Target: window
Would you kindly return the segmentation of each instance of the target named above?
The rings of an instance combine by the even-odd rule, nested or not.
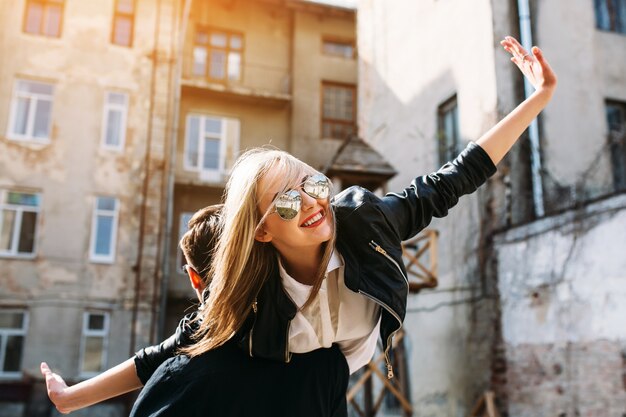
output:
[[[19,257],[30,257],[34,256],[35,250],[35,238],[38,218],[40,207],[40,194],[18,192],[5,190],[0,190],[0,255]]]
[[[355,86],[326,82],[322,82],[322,138],[345,139],[351,135],[356,133],[356,91]]]
[[[62,18],[64,5],[64,0],[27,0],[23,25],[23,32],[51,37],[61,37]]]
[[[626,34],[626,0],[594,0],[595,13],[596,19],[596,26],[598,29]]]
[[[22,310],[10,310],[0,310],[0,377],[21,377],[22,358],[24,346],[24,342],[27,330],[28,314]]]
[[[134,25],[135,0],[115,0],[115,7],[112,28],[111,42],[114,44],[128,47],[132,46]]]
[[[102,146],[105,148],[119,150],[123,149],[125,140],[126,124],[128,101],[128,94],[110,92],[106,94],[104,107],[102,139]]]
[[[178,239],[179,242],[182,238],[182,237],[188,230],[188,222],[192,217],[194,213],[192,212],[183,212],[180,216],[179,232]],[[185,271],[182,271],[182,266],[187,263],[179,246],[178,248],[177,259],[177,265],[180,267],[176,269],[182,274]]]
[[[217,182],[221,181],[234,161],[238,149],[239,139],[239,121],[235,119],[208,116],[188,115],[186,123],[186,133],[184,157],[184,166],[186,170],[199,172],[202,180]]]
[[[108,346],[109,313],[103,312],[84,312],[83,319],[81,347],[80,371],[82,375],[86,375],[99,373],[105,370],[106,366],[106,354]]]
[[[32,140],[44,142],[49,141],[49,136],[51,120],[51,114],[53,98],[53,85],[48,83],[24,80],[17,80],[14,91],[9,122],[9,131],[8,136],[13,139],[22,140]]]
[[[626,103],[611,101],[607,101],[606,106],[606,113],[608,128],[608,136],[609,150],[611,159],[614,187],[616,191],[626,190]]]
[[[441,104],[438,109],[438,134],[437,132],[439,165],[442,165],[456,157],[459,151],[459,134],[457,102],[456,95]]]
[[[353,41],[345,41],[328,38],[324,38],[322,42],[322,50],[323,54],[327,55],[340,57],[344,58],[351,59],[355,57],[355,49]]]
[[[90,253],[90,258],[92,262],[112,263],[114,259],[119,206],[117,198],[109,197],[97,197],[93,215],[91,236]]]
[[[212,80],[223,81],[240,81],[242,77],[243,34],[213,29],[201,29],[196,30],[193,54],[193,75],[198,76],[207,77]]]

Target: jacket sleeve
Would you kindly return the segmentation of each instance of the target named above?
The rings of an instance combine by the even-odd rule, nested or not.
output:
[[[448,214],[448,210],[454,206],[462,195],[472,193],[492,175],[496,172],[496,168],[488,154],[478,145],[472,142],[452,161],[447,163],[436,172],[415,178],[410,185],[400,193],[388,193],[382,200],[382,207],[388,222],[394,229],[401,241],[411,238],[428,225],[434,217],[443,217]]]
[[[198,326],[195,320],[197,312],[194,312],[187,315],[180,321],[174,334],[159,344],[141,349],[135,355],[134,361],[137,375],[144,386],[148,380],[159,366],[167,359],[176,355],[179,348],[187,346],[193,342],[192,337]]]

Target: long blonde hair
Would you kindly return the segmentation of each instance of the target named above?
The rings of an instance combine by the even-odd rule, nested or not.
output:
[[[226,187],[221,232],[211,269],[210,297],[205,307],[200,314],[201,321],[197,336],[196,343],[181,350],[186,354],[196,356],[221,345],[230,339],[241,327],[245,321],[260,290],[267,279],[277,271],[277,253],[273,245],[255,240],[256,233],[273,206],[265,214],[260,212],[257,196],[259,182],[270,169],[276,168],[280,170],[281,186],[283,190],[297,186],[303,171],[310,174],[317,172],[313,168],[289,154],[275,149],[255,148],[244,153],[235,164]],[[324,244],[322,260],[307,304],[318,294],[334,245],[335,235],[334,226],[331,239]],[[329,216],[334,225],[334,215],[330,209]]]

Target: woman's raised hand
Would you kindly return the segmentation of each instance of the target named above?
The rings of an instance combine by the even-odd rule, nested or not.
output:
[[[533,86],[537,90],[546,90],[551,91],[556,88],[557,78],[554,72],[545,58],[541,50],[536,45],[532,49],[532,54],[527,51],[515,38],[508,36],[500,42],[504,49],[512,55],[511,59],[517,66]]]

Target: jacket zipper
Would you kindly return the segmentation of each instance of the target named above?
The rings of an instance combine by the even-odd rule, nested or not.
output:
[[[250,357],[253,357],[252,348],[253,333],[254,327],[256,323],[258,307],[257,304],[257,300],[256,297],[254,301],[252,304],[252,309],[255,315],[252,327],[249,334],[249,353]]]
[[[399,327],[387,337],[387,345],[384,354],[387,370],[387,379],[393,379],[394,375],[389,355],[389,351],[392,345],[392,340],[395,335],[402,327],[402,321],[395,311],[386,304],[375,297],[360,290],[358,292],[371,299],[387,310],[399,323]],[[404,279],[407,285],[408,290],[408,279],[405,275],[396,261],[388,255],[386,251],[379,245],[375,241],[371,240],[368,245],[377,252],[381,254],[394,264]]]
[[[289,320],[287,324],[286,335],[285,344],[286,342],[285,351],[285,363],[289,363],[291,359],[291,354],[289,351],[289,334],[291,322],[291,320]]]

